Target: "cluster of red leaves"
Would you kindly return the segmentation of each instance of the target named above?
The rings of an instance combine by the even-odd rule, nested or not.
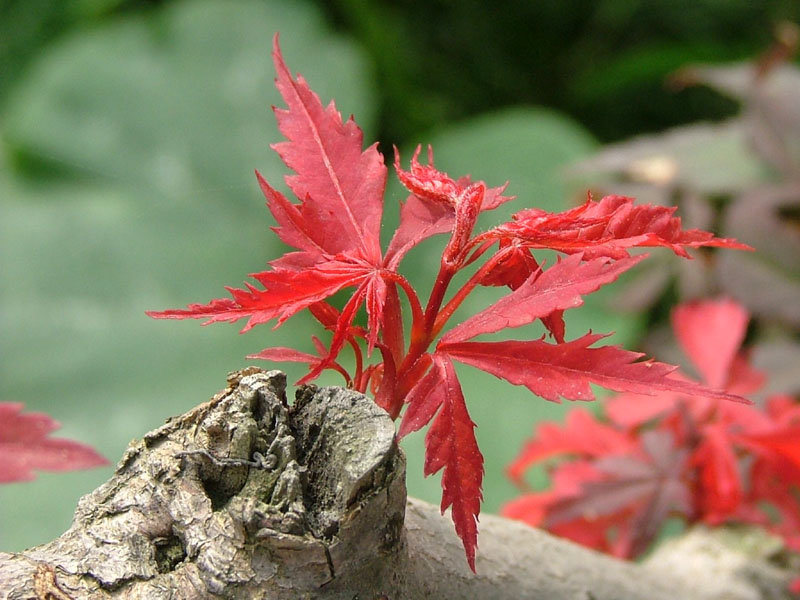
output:
[[[654,397],[625,392],[606,403],[604,420],[584,410],[571,410],[563,427],[550,423],[540,424],[533,439],[529,441],[509,468],[510,477],[521,484],[524,473],[534,464],[560,456],[562,460],[553,466],[551,490],[528,494],[504,506],[504,514],[617,556],[631,558],[646,550],[668,517],[680,517],[689,522],[702,522],[712,525],[728,522],[760,524],[781,537],[789,548],[800,551],[800,403],[790,396],[772,395],[761,406],[727,402],[705,396],[659,391]],[[764,375],[749,365],[747,353],[741,350],[749,318],[746,310],[731,300],[693,302],[679,306],[672,314],[673,328],[679,344],[706,384],[744,397],[757,391],[764,383]]]
[[[0,483],[34,480],[34,470],[42,470],[58,472],[88,468],[107,464],[106,460],[90,447],[67,439],[49,438],[49,434],[60,425],[45,413],[21,413],[23,404],[17,403],[0,402]]]
[[[295,204],[257,175],[280,239],[295,250],[271,262],[269,270],[250,275],[260,286],[248,284],[244,289],[228,288],[231,297],[150,314],[156,318],[198,318],[210,323],[248,319],[243,331],[275,319],[278,325],[305,308],[332,334],[329,344],[313,337],[317,355],[277,346],[251,356],[266,360],[307,362],[310,371],[300,382],[313,381],[325,368],[340,372],[353,389],[375,393],[375,401],[395,419],[406,408],[399,430],[400,437],[427,425],[425,474],[442,471],[442,510],[449,509],[473,570],[484,463],[452,361],[474,366],[550,400],[592,400],[591,383],[630,392],[680,391],[736,399],[728,393],[712,391],[673,376],[674,366],[640,359],[642,355],[611,346],[593,346],[604,336],[591,334],[566,342],[562,311],[582,304],[582,297],[613,281],[644,258],[628,256],[630,247],[664,246],[685,257],[686,248],[704,246],[747,248],[741,244],[698,230],[683,230],[672,208],[634,205],[631,198],[610,196],[555,215],[531,208],[516,214],[512,221],[475,235],[477,216],[510,200],[502,191],[465,177],[456,180],[435,168],[430,150],[427,166],[418,162],[419,149],[405,171],[397,154],[394,170],[410,194],[401,207],[400,223],[384,253],[379,240],[387,170],[375,144],[363,150],[362,133],[352,119],[343,122],[333,103],[325,107],[301,77],[292,78],[275,42],[276,85],[288,107],[275,110],[280,130],[288,140],[273,146],[293,173],[285,181],[300,203]],[[436,234],[450,234],[426,306],[398,268],[410,249]],[[470,292],[478,286],[508,286],[509,295],[441,335],[446,323]],[[471,341],[480,335],[528,325],[540,319],[557,343],[542,339],[493,342]],[[545,269],[531,254],[535,248],[555,249],[567,256]],[[475,268],[463,287],[448,295],[449,285],[459,270]],[[355,366],[351,373],[337,359],[346,344],[355,352]],[[340,311],[327,300],[345,287],[354,291]],[[411,309],[410,328],[403,323],[401,292]],[[355,324],[362,306],[366,313],[367,328]],[[366,364],[376,348],[380,357]],[[477,261],[493,250],[478,268]]]

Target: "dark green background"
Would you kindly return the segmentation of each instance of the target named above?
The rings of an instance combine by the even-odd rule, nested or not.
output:
[[[236,324],[201,328],[197,322],[156,322],[144,317],[144,310],[176,307],[224,295],[222,285],[236,285],[284,251],[274,234],[252,171],[257,168],[276,186],[285,172],[268,145],[280,140],[269,106],[280,102],[272,86],[271,37],[278,30],[290,69],[302,72],[325,102],[334,97],[344,115],[354,114],[369,141],[400,145],[406,158],[416,143],[433,143],[439,165],[455,176],[468,173],[494,186],[509,180],[509,192],[519,197],[498,219],[528,205],[560,210],[581,193],[563,183],[562,167],[595,151],[599,143],[702,118],[720,118],[732,113],[734,105],[704,90],[666,93],[663,77],[685,63],[750,57],[769,44],[772,25],[782,18],[800,19],[797,2],[706,1],[702,2],[497,2],[233,1],[128,2],[117,0],[0,0],[0,398],[50,413],[64,425],[58,434],[85,441],[115,461],[128,442],[221,389],[227,372],[249,363],[244,356],[270,345],[305,345],[314,325],[300,316],[274,332],[265,326],[238,337]],[[494,511],[515,493],[502,472],[537,419],[558,417],[564,410],[473,370],[460,371],[486,461],[485,510]],[[0,486],[0,550],[17,550],[53,537],[67,527],[76,499],[109,477],[111,469],[41,476],[35,482]],[[617,330],[619,343],[635,344],[641,319],[613,314],[599,298],[572,318],[567,334]],[[439,496],[438,479],[421,477],[422,434],[407,438],[410,493],[436,502]],[[404,267],[412,280],[429,286],[441,245],[434,241],[413,251]],[[387,232],[391,230],[401,189],[393,180],[387,195]],[[491,289],[464,308],[473,311],[490,301]],[[303,371],[288,366],[295,380]]]

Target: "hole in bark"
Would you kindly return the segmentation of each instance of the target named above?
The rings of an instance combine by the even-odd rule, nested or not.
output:
[[[267,403],[263,396],[259,395],[256,403],[253,409],[253,417],[255,421],[263,427],[267,425],[267,424],[263,422],[266,416],[267,412]]]
[[[221,481],[214,479],[203,479],[202,482],[204,489],[211,502],[213,511],[218,510],[224,506],[231,496],[228,492],[227,487],[223,485]]]
[[[173,571],[186,557],[185,549],[181,541],[178,537],[173,535],[167,538],[161,538],[154,541],[155,545],[155,557],[158,573],[167,573]]]

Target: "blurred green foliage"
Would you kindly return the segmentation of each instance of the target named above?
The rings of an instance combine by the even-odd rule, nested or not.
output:
[[[456,175],[468,173],[495,186],[510,179],[509,192],[519,197],[508,210],[534,205],[558,211],[575,193],[560,178],[561,169],[597,149],[596,139],[614,139],[676,123],[728,114],[733,105],[706,91],[686,91],[680,98],[663,93],[663,75],[687,62],[749,56],[766,46],[774,20],[800,17],[796,2],[542,2],[412,1],[185,0],[169,2],[122,0],[0,0],[0,400],[26,402],[28,410],[47,410],[65,425],[59,433],[92,444],[114,460],[130,440],[221,389],[226,373],[247,364],[244,355],[267,346],[305,344],[314,325],[299,317],[275,332],[267,328],[239,337],[236,326],[199,327],[197,323],[166,323],[147,320],[143,310],[176,307],[222,295],[222,285],[236,285],[284,251],[268,228],[271,223],[252,173],[256,167],[276,186],[285,172],[268,145],[280,139],[268,106],[278,103],[269,54],[272,35],[278,30],[290,69],[301,72],[325,101],[334,98],[344,115],[354,113],[367,139],[400,146],[406,160],[416,143],[434,143],[438,165]],[[513,494],[501,471],[539,418],[556,419],[563,409],[473,371],[462,374],[487,464],[485,509],[492,511]],[[67,528],[76,499],[109,477],[110,469],[44,476],[33,483],[0,486],[0,550],[14,550],[47,540]],[[601,299],[575,314],[567,331],[619,331],[618,343],[630,343],[638,334],[638,321],[609,313]],[[408,439],[410,493],[435,501],[439,498],[438,477],[423,482],[419,434]],[[435,241],[409,257],[408,267],[420,282],[435,268]],[[403,196],[395,182],[386,197],[391,205]],[[479,295],[470,306],[477,309],[490,299]],[[295,380],[302,372],[290,365],[286,369]],[[486,403],[475,390],[489,390]]]
[[[665,94],[664,77],[684,64],[750,58],[770,44],[774,24],[782,20],[800,21],[800,4],[794,0],[672,0],[507,0],[501,3],[484,0],[334,0],[318,3],[328,9],[342,29],[355,34],[369,50],[377,67],[383,111],[381,138],[395,141],[436,125],[501,106],[523,104],[549,105],[571,114],[603,141],[621,139],[643,131],[654,131],[704,118],[721,118],[735,111],[735,104],[707,90],[694,89],[675,94]]]
[[[717,119],[735,112],[735,104],[705,89],[684,90],[678,94],[664,94],[664,77],[686,63],[713,62],[750,58],[769,45],[774,25],[783,20],[800,22],[800,4],[794,0],[677,0],[669,3],[658,0],[508,0],[500,4],[486,0],[315,0],[320,17],[359,42],[374,65],[379,97],[379,138],[385,143],[407,143],[434,126],[503,106],[529,104],[552,106],[573,116],[603,141],[622,139],[643,131],[655,131],[704,118]],[[55,38],[73,31],[96,28],[121,15],[146,13],[174,2],[151,0],[0,0],[0,102],[29,63]],[[236,2],[217,0],[235,12]]]

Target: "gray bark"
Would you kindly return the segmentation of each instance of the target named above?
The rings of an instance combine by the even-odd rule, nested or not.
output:
[[[500,517],[483,515],[476,575],[469,570],[451,522],[432,505],[406,497],[404,456],[395,443],[393,422],[368,397],[340,388],[301,387],[291,407],[285,399],[285,375],[252,368],[230,375],[227,388],[210,400],[130,444],[111,479],[79,501],[72,527],[56,540],[20,553],[0,553],[0,598],[16,600],[270,598],[416,599],[425,598],[640,600],[746,600],[790,598],[785,590],[791,571],[776,560],[775,545],[753,544],[746,551],[727,543],[719,534],[698,530],[666,545],[644,565],[619,561]]]

